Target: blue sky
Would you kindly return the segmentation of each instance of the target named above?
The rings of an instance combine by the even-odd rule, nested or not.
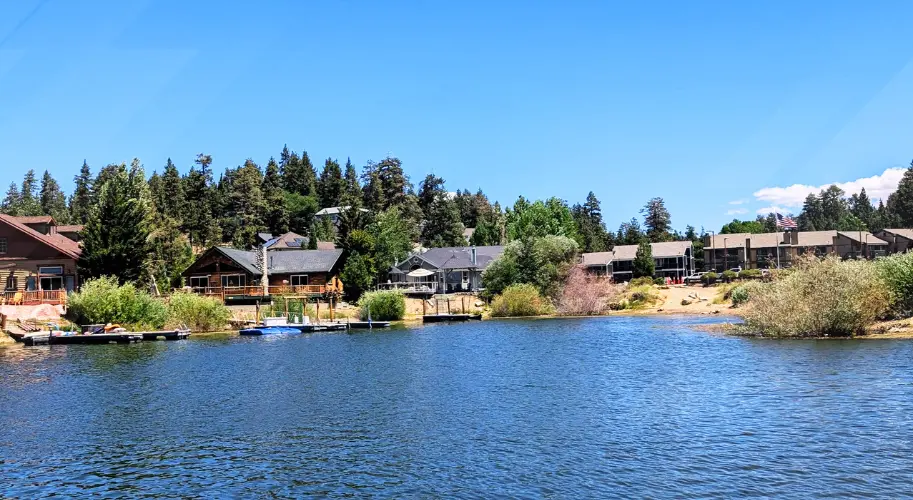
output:
[[[655,2],[636,6],[634,2],[242,2],[20,0],[0,3],[0,180],[5,186],[31,168],[51,171],[68,191],[84,157],[94,168],[139,157],[150,173],[170,157],[185,171],[197,152],[211,153],[219,170],[251,158],[263,165],[287,143],[292,150],[305,149],[320,166],[328,155],[360,166],[389,154],[399,156],[416,184],[429,171],[446,178],[449,189],[482,189],[504,205],[522,194],[532,199],[555,195],[571,202],[582,201],[591,189],[600,199],[610,228],[635,215],[650,196],[665,197],[677,228],[690,224],[712,229],[735,216],[753,218],[757,210],[772,206],[790,208],[811,189],[837,181],[887,194],[913,155],[913,48],[909,33],[913,2]]]

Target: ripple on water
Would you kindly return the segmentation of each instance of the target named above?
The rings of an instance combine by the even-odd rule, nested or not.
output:
[[[405,496],[473,498],[499,496],[601,497],[606,496],[758,496],[859,495],[898,496],[913,490],[910,425],[913,390],[910,343],[902,341],[782,342],[730,338],[696,332],[688,327],[706,318],[608,318],[583,320],[486,322],[367,334],[295,336],[269,341],[228,338],[131,345],[0,349],[0,477],[10,497],[106,495],[115,496]]]

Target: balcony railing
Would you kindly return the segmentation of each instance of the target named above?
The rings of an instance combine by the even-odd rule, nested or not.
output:
[[[202,295],[220,297],[247,296],[264,296],[264,290],[262,286],[239,286],[237,287],[192,287],[190,291]],[[325,285],[305,285],[293,286],[290,285],[286,286],[269,286],[266,293],[271,296],[274,295],[322,295],[334,289]]]
[[[38,290],[36,291],[4,291],[0,297],[0,305],[37,305],[41,304],[64,305],[67,303],[67,290]]]
[[[397,290],[402,291],[405,293],[417,293],[415,294],[424,293],[433,294],[437,292],[437,283],[433,282],[397,282],[393,283],[380,283],[377,288],[384,290]]]

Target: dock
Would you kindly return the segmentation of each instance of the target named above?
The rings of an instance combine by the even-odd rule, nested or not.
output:
[[[97,334],[88,335],[84,334],[64,335],[52,335],[46,332],[26,335],[22,338],[22,342],[27,346],[44,345],[65,345],[88,344],[129,343],[139,342],[143,340],[142,334],[134,333],[119,333]]]
[[[147,341],[153,341],[161,339],[168,341],[183,340],[189,338],[191,333],[190,330],[180,330],[164,331],[138,332],[135,333],[142,335],[142,340]]]
[[[392,322],[386,321],[352,321],[347,324],[350,329],[366,329],[385,328],[389,328]]]
[[[431,314],[423,316],[423,322],[426,323],[458,322],[463,322],[473,320],[482,320],[482,314]]]

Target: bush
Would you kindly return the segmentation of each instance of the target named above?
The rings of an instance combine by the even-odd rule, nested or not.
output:
[[[77,324],[119,324],[130,329],[159,329],[165,326],[168,314],[167,308],[162,300],[156,299],[144,292],[137,290],[133,284],[119,285],[115,277],[101,277],[84,283],[79,292],[71,294],[68,300],[67,318]]]
[[[598,315],[606,312],[612,299],[617,295],[616,286],[607,278],[596,277],[589,273],[581,266],[575,266],[570,273],[558,302],[558,313],[565,315]]]
[[[635,278],[630,281],[630,286],[635,287],[646,286],[654,284],[654,278],[647,276]]]
[[[625,292],[625,298],[623,302],[626,309],[638,309],[656,303],[660,297],[652,285],[642,285],[638,286],[629,286]]]
[[[661,277],[657,277],[653,279],[653,284],[660,286],[662,286],[666,284],[665,278]]]
[[[516,284],[508,287],[499,295],[495,297],[492,303],[492,316],[499,317],[512,317],[535,316],[546,314],[550,312],[550,307],[546,300],[542,298],[537,288],[529,284]]]
[[[404,294],[400,291],[394,290],[379,291],[364,293],[358,303],[360,308],[360,316],[362,320],[368,320],[368,311],[370,310],[371,319],[381,321],[391,321],[402,320],[405,314],[406,307]]]
[[[715,282],[719,277],[715,272],[711,271],[706,273],[702,276],[702,280],[705,285],[706,286],[707,286]]]
[[[891,296],[891,310],[894,315],[905,317],[913,313],[913,253],[903,253],[877,259],[875,263],[880,278],[887,288]]]
[[[731,270],[727,270],[723,271],[722,276],[723,281],[728,283],[731,282],[738,277],[737,273]]]
[[[760,269],[744,269],[737,274],[740,279],[758,279],[762,277],[762,273]]]
[[[800,260],[789,273],[785,273],[772,282],[748,291],[750,298],[744,316],[747,328],[761,335],[802,337],[807,336],[846,336],[864,333],[866,326],[887,312],[891,303],[891,294],[879,275],[877,266],[868,261],[842,261],[835,256],[820,260],[813,258]]]
[[[741,284],[731,290],[730,295],[733,307],[738,307],[747,303],[754,294],[761,293],[760,289],[765,285],[759,282],[750,282]]]
[[[224,329],[231,317],[230,311],[220,300],[210,297],[205,297],[185,292],[179,292],[172,295],[168,300],[168,316],[167,325],[174,328],[185,326],[196,332],[218,331]]]

